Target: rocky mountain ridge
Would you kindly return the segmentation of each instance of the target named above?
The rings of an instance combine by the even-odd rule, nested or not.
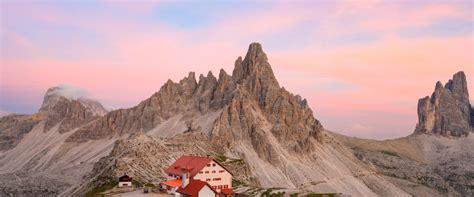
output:
[[[252,42],[244,59],[240,57],[235,61],[235,68],[231,77],[222,69],[217,80],[210,71],[206,77],[200,74],[198,82],[193,71],[178,83],[170,80],[163,85],[157,93],[133,108],[113,111],[97,121],[80,129],[67,140],[72,141],[82,141],[92,139],[98,139],[135,133],[146,133],[177,114],[189,117],[187,128],[196,126],[194,116],[212,111],[225,110],[218,118],[220,127],[215,126],[210,130],[204,132],[209,133],[209,137],[218,141],[225,140],[229,142],[244,135],[258,140],[260,123],[256,122],[251,118],[256,111],[263,113],[266,120],[273,125],[271,132],[281,141],[290,144],[295,151],[310,149],[310,138],[317,139],[322,127],[319,121],[313,117],[311,110],[308,106],[306,100],[301,100],[301,97],[293,95],[279,86],[267,58],[260,44]],[[250,116],[244,118],[236,116],[236,112]],[[267,148],[255,147],[263,152]],[[254,146],[261,146],[255,139]],[[234,124],[240,128],[232,127]]]

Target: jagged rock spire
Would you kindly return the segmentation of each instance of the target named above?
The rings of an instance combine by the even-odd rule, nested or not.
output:
[[[446,89],[450,90],[455,97],[462,102],[469,102],[469,95],[468,90],[466,77],[463,71],[459,71],[461,72],[457,72],[453,77],[453,79],[448,81],[445,86]]]
[[[427,96],[418,101],[418,114],[419,120],[414,133],[427,133],[440,134],[446,136],[467,136],[472,129],[471,120],[472,109],[470,104],[466,78],[464,72],[460,71],[454,75],[452,79],[447,82],[444,87],[440,81],[436,82],[435,90],[431,97]]]
[[[278,83],[273,73],[271,66],[268,61],[267,56],[264,52],[260,43],[251,43],[243,61],[240,56],[235,62],[235,67],[233,72],[232,77],[235,82],[240,82],[240,81],[249,77],[257,78],[263,81],[269,85],[273,85],[279,87]]]

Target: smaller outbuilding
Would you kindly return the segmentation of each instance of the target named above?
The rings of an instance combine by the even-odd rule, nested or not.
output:
[[[189,180],[183,182],[188,182],[190,183],[179,188],[175,191],[180,194],[181,197],[213,197],[217,196],[218,193],[206,182],[198,180],[188,179]]]
[[[119,183],[118,187],[132,187],[132,177],[131,177],[126,174],[122,175],[124,176],[119,177]]]
[[[160,183],[160,188],[167,191],[168,194],[175,194],[177,190],[182,184],[182,180],[180,179],[172,179],[174,180],[170,180]]]

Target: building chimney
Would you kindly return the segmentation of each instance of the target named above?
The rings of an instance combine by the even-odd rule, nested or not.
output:
[[[180,187],[184,188],[189,184],[190,178],[190,174],[188,169],[182,169],[182,186]]]

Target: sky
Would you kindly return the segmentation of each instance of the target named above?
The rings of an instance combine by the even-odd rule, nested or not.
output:
[[[33,113],[38,111],[47,88],[55,86],[73,87],[86,96],[96,99],[109,109],[128,108],[151,96],[169,79],[177,81],[186,76],[189,71],[206,74],[210,69],[216,76],[221,68],[231,74],[237,56],[244,56],[249,44],[253,42],[261,43],[280,85],[291,92],[307,99],[315,115],[326,129],[350,136],[375,139],[387,139],[405,136],[413,133],[417,119],[417,99],[431,94],[437,81],[445,83],[458,71],[464,71],[468,79],[469,92],[474,95],[474,66],[473,1],[311,1],[307,0],[287,1],[190,1],[186,0],[170,1],[106,1],[5,0],[0,2],[0,58],[0,114],[13,113]]]

